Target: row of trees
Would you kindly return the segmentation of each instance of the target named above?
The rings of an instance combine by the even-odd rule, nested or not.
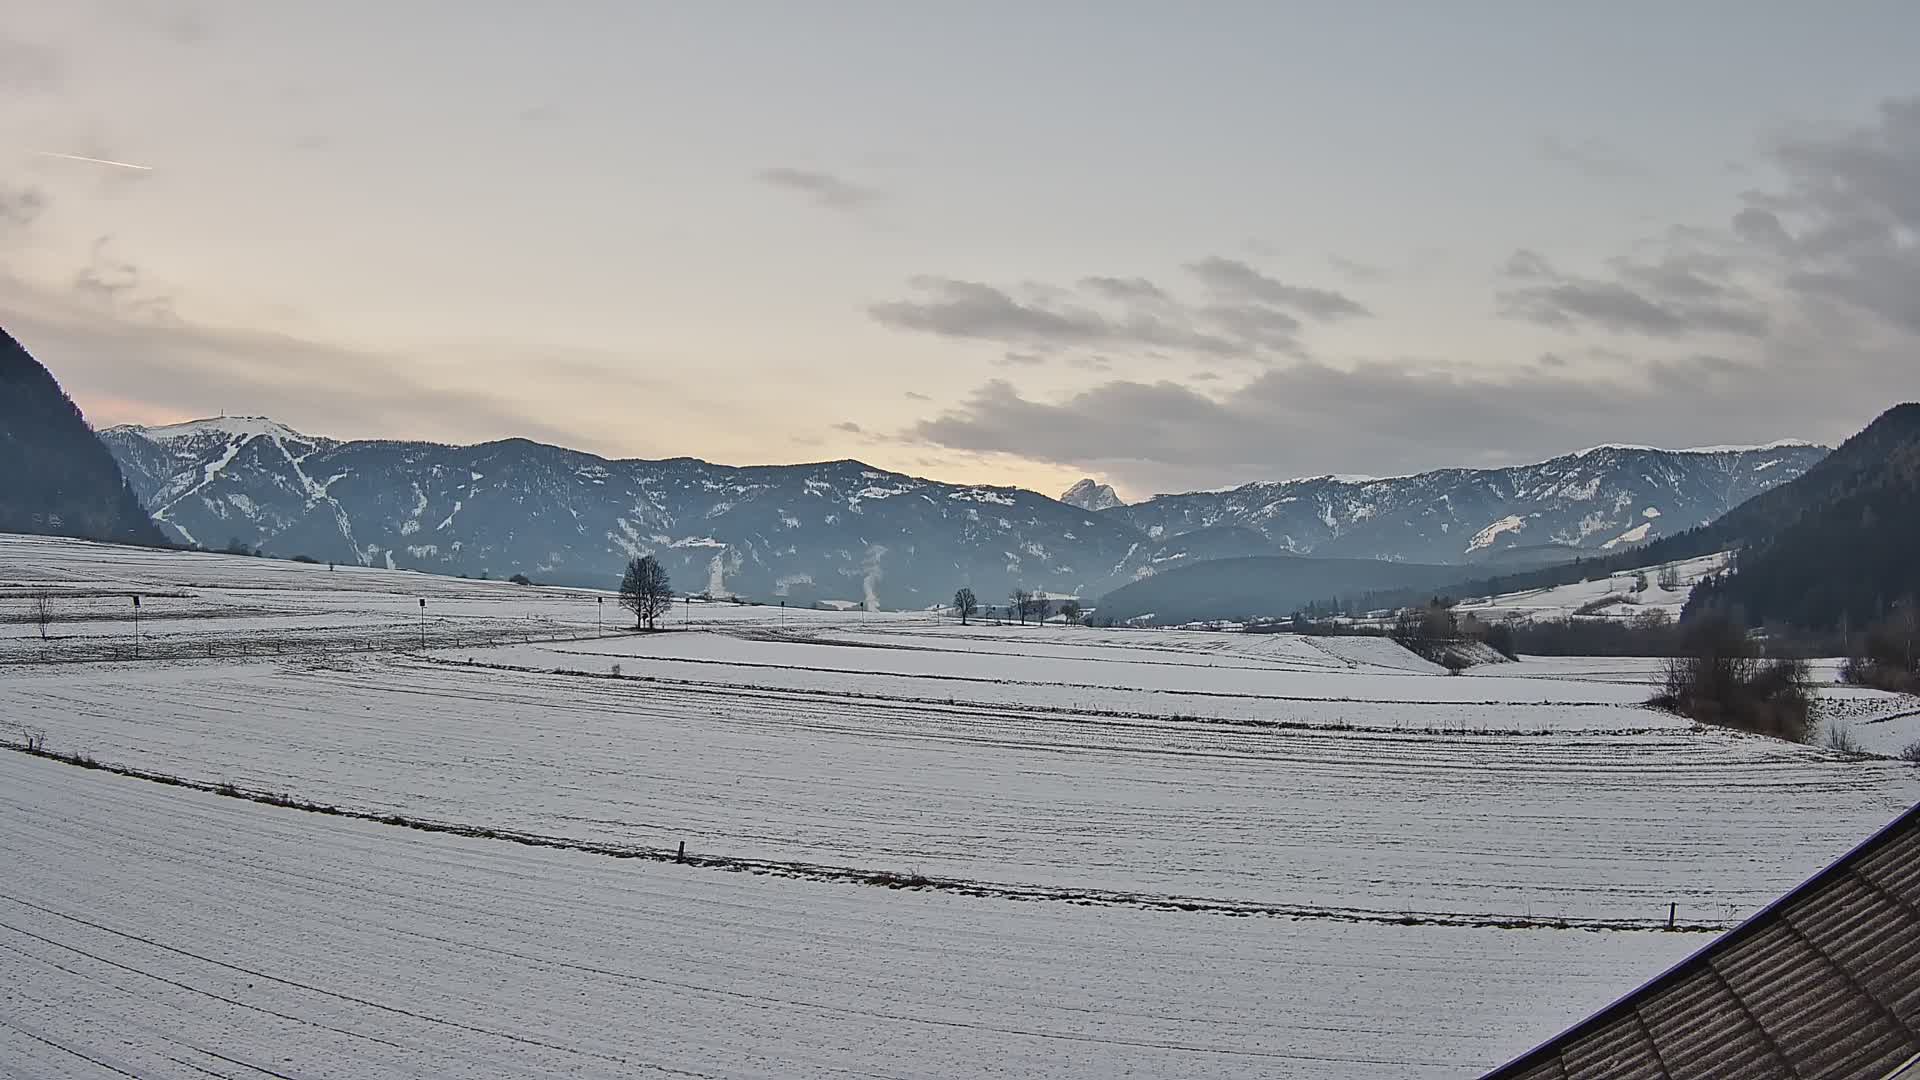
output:
[[[1010,593],[1006,613],[1008,618],[1017,618],[1021,625],[1026,625],[1029,620],[1042,624],[1053,614],[1059,614],[1069,623],[1079,622],[1084,610],[1076,599],[1069,598],[1057,603],[1043,593],[1017,588]],[[970,587],[962,587],[954,594],[953,607],[964,626],[981,613],[982,607],[977,596]]]

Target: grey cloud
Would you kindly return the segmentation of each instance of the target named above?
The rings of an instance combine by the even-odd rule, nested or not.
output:
[[[1176,382],[1111,381],[1054,403],[1031,399],[1004,380],[989,381],[961,404],[910,429],[904,436],[958,451],[1015,453],[1032,459],[1103,472],[1141,490],[1184,490],[1227,482],[1338,472],[1397,473],[1457,465],[1488,466],[1549,457],[1580,445],[1616,440],[1657,444],[1755,441],[1789,434],[1836,439],[1867,422],[1899,391],[1897,372],[1869,364],[1834,373],[1816,356],[1796,365],[1756,367],[1712,355],[1653,361],[1618,373],[1580,375],[1572,368],[1534,367],[1499,374],[1418,370],[1380,363],[1345,370],[1307,361],[1269,370],[1241,386],[1216,396]]]
[[[918,297],[872,304],[868,313],[884,326],[956,339],[995,342],[1020,355],[1101,350],[1159,360],[1182,358],[1268,360],[1274,357],[1306,355],[1301,339],[1305,319],[1332,320],[1367,314],[1365,307],[1337,292],[1282,283],[1240,262],[1215,256],[1190,264],[1189,269],[1203,282],[1211,299],[1200,303],[1188,301],[1143,277],[1095,276],[1080,279],[1073,289],[1041,282],[1026,282],[1016,291],[981,282],[934,276],[917,277],[910,282]]]
[[[1087,290],[1110,299],[1124,301],[1164,301],[1170,299],[1165,291],[1150,281],[1139,277],[1126,278],[1097,276],[1082,279],[1081,286]]]
[[[951,338],[1008,341],[1032,340],[1076,344],[1100,340],[1112,332],[1103,318],[1091,310],[1055,309],[1039,304],[1022,303],[1003,290],[981,283],[923,275],[912,280],[913,287],[927,295],[924,299],[881,302],[870,307],[870,314],[881,323],[902,330],[914,330]]]
[[[1791,247],[1792,241],[1781,224],[1777,215],[1765,209],[1750,206],[1739,211],[1733,218],[1732,226],[1736,235],[1747,242],[1771,251],[1784,251]]]
[[[1252,343],[1266,349],[1288,354],[1300,354],[1297,335],[1302,328],[1300,320],[1278,309],[1258,304],[1220,304],[1202,308],[1199,313],[1208,324],[1216,327],[1229,338]]]
[[[865,434],[865,430],[860,424],[850,421],[844,421],[832,425],[833,430],[839,431],[845,433],[859,435]]]
[[[1193,327],[1179,310],[1164,312],[1134,306],[1112,315],[1070,300],[1051,299],[1058,290],[1029,290],[1033,299],[1017,299],[1006,291],[988,284],[923,275],[910,283],[924,295],[920,299],[883,302],[869,306],[869,314],[882,324],[897,329],[924,332],[948,338],[978,340],[1042,349],[1103,346],[1125,348],[1170,348],[1219,356],[1246,352],[1249,346]]]
[[[931,401],[931,396],[915,391],[906,391],[904,395],[908,400],[923,401]]]
[[[1037,366],[1045,364],[1047,360],[1046,356],[1030,353],[1008,351],[993,362],[997,366]]]
[[[84,301],[94,304],[107,314],[149,322],[165,323],[175,321],[173,296],[149,283],[138,266],[116,256],[112,250],[111,237],[100,237],[91,245],[89,263],[77,270],[70,282],[73,292]]]
[[[1711,257],[1689,253],[1674,253],[1652,263],[1622,259],[1612,261],[1613,278],[1584,277],[1559,271],[1537,253],[1523,249],[1511,255],[1503,271],[1512,283],[1496,295],[1502,316],[1569,331],[1592,327],[1610,332],[1673,339],[1706,332],[1760,338],[1769,326],[1765,307],[1730,281],[1731,266]]]
[[[859,185],[829,173],[785,167],[762,169],[755,177],[762,183],[803,196],[818,206],[835,211],[850,212],[866,209],[881,200],[883,194],[876,189]]]
[[[1264,274],[1243,262],[1218,256],[1210,256],[1188,265],[1188,270],[1217,293],[1261,301],[1311,317],[1326,320],[1370,315],[1365,307],[1343,294],[1334,291],[1286,284]]]
[[[1835,137],[1782,139],[1770,149],[1770,161],[1788,180],[1784,192],[1752,194],[1732,225],[1739,234],[1776,252],[1787,262],[1786,284],[1802,296],[1843,303],[1877,316],[1902,333],[1920,333],[1920,176],[1920,96],[1884,102],[1875,123]]]
[[[15,187],[0,182],[0,229],[24,229],[34,223],[45,210],[48,202],[44,192],[34,187]]]

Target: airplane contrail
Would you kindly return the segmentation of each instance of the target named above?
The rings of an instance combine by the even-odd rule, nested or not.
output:
[[[153,167],[137,164],[68,153],[48,151],[35,151],[38,155],[67,160],[103,165],[139,171],[153,171]]]

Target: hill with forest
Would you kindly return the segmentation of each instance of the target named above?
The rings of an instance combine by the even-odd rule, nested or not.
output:
[[[1113,591],[1098,602],[1096,616],[1099,622],[1136,622],[1163,626],[1210,620],[1244,621],[1288,614],[1334,594],[1353,595],[1384,589],[1430,590],[1457,579],[1462,569],[1457,566],[1403,563],[1374,559],[1350,559],[1278,555],[1212,559],[1152,575]]]
[[[1740,611],[1750,624],[1783,623],[1816,630],[1863,626],[1885,614],[1895,604],[1920,596],[1920,403],[1907,403],[1890,410],[1797,481],[1760,496],[1736,510],[1745,541],[1730,572],[1697,588],[1689,602],[1690,613],[1710,606]]]
[[[13,337],[0,329],[0,532],[30,533],[144,545],[161,545],[165,540],[125,480],[115,459],[87,424],[81,412],[52,375]]]

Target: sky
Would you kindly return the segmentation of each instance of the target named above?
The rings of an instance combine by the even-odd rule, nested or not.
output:
[[[1325,473],[1378,475],[1531,461],[1606,441],[1669,446],[1844,438],[1920,386],[1920,5],[1903,2],[1331,2],[607,3],[0,0],[0,322],[59,377],[96,426],[263,413],[311,434],[471,442],[517,435],[617,457],[691,456],[738,465],[847,458],[936,479],[1060,489],[1091,475],[1131,497]]]

